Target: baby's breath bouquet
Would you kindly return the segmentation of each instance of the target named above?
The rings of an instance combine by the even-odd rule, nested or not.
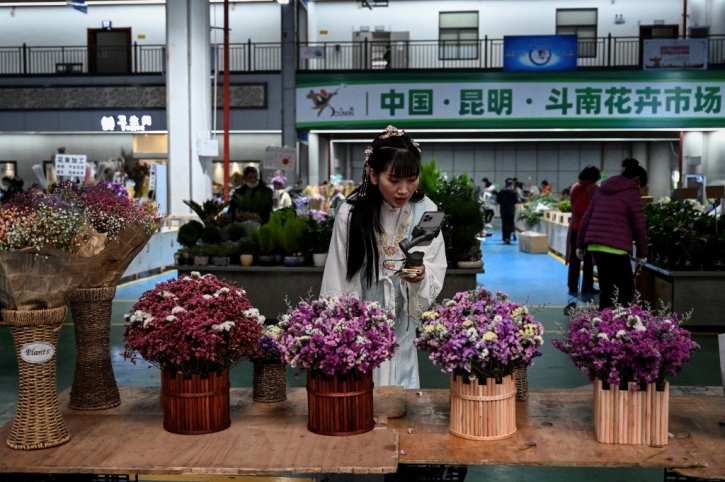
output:
[[[26,193],[16,196],[12,202],[0,208],[0,301],[7,309],[26,310],[53,308],[65,305],[71,292],[79,286],[88,273],[89,259],[103,250],[106,242],[106,235],[97,232],[79,206],[56,195]]]
[[[131,262],[136,257],[159,227],[161,220],[156,204],[151,202],[142,203],[132,199],[122,184],[102,182],[92,186],[83,187],[67,182],[60,185],[53,194],[74,206],[81,211],[95,230],[106,235],[108,239],[104,250],[92,259],[92,265],[81,287],[88,288],[115,286]]]

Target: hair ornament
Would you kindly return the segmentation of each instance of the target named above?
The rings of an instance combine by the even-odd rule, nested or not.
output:
[[[385,129],[385,133],[382,134],[378,137],[381,139],[386,139],[392,136],[401,136],[405,135],[405,130],[401,129],[397,129],[397,128],[391,125],[390,125]]]
[[[368,165],[369,165],[369,160],[373,152],[373,147],[371,146],[367,146],[367,147],[364,152],[365,152],[365,164]]]

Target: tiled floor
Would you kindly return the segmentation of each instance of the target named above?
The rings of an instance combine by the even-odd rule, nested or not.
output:
[[[506,292],[516,301],[539,307],[537,317],[547,329],[543,354],[529,370],[529,381],[531,388],[564,388],[580,386],[588,383],[587,378],[562,354],[553,348],[551,341],[568,322],[562,308],[571,300],[567,294],[566,267],[561,260],[546,254],[527,254],[519,251],[517,243],[506,245],[499,241],[500,232],[496,231],[493,237],[487,238],[482,244],[486,272],[477,280],[488,289]],[[579,481],[663,481],[663,471],[654,469],[522,467],[489,466],[485,467],[469,467],[466,480],[473,482],[488,480],[494,481],[539,482],[562,480]],[[166,273],[119,286],[113,305],[111,340],[114,371],[119,385],[131,385],[146,386],[159,384],[159,371],[145,363],[134,365],[120,358],[123,342],[123,316],[144,291],[153,287],[156,282],[175,276],[175,271]],[[703,347],[672,381],[673,385],[696,386],[720,386],[720,381],[717,341],[715,334],[696,334],[695,339]],[[11,421],[17,399],[17,367],[11,335],[6,325],[0,325],[0,425]],[[66,323],[60,333],[57,376],[59,392],[69,388],[72,382],[75,359],[74,337],[72,323]],[[425,353],[419,353],[422,388],[448,388],[449,379],[428,361]],[[251,364],[243,362],[232,370],[232,385],[237,386],[251,386]],[[289,370],[289,385],[304,386],[304,373],[297,375]]]

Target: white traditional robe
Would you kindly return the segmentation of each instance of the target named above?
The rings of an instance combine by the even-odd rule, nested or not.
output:
[[[404,257],[398,245],[401,240],[410,238],[413,227],[417,224],[425,211],[437,211],[436,205],[427,197],[419,203],[408,203],[400,208],[394,208],[384,201],[381,210],[381,222],[387,237],[388,254],[382,247],[382,240],[377,240],[380,254],[379,281],[368,288],[363,276],[363,270],[350,281],[346,281],[348,227],[351,204],[344,203],[337,214],[321,287],[321,296],[350,296],[377,302],[395,312],[397,340],[400,346],[391,360],[385,362],[372,374],[376,386],[401,385],[407,388],[420,388],[417,353],[414,341],[421,314],[429,308],[440,292],[443,284],[447,265],[442,234],[438,235],[429,246],[417,246],[412,251],[424,251],[425,278],[418,284],[402,281],[394,272],[402,266],[402,262],[394,262],[394,269],[385,269],[382,264],[387,260],[400,260]]]

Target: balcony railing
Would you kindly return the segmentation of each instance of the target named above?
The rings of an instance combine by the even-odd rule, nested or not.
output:
[[[298,50],[297,67],[299,71],[364,71],[384,69],[413,70],[458,69],[483,70],[498,70],[503,68],[503,39],[484,39],[457,43],[433,41],[399,41],[329,42],[302,44]],[[160,74],[166,71],[166,45],[134,45],[124,47],[0,47],[0,76],[81,74],[101,75],[112,74]],[[578,67],[586,69],[640,69],[640,41],[639,37],[614,37],[610,36],[579,42]],[[250,42],[230,45],[229,60],[230,72],[280,72],[282,55],[280,43],[254,43]],[[708,69],[725,68],[725,35],[709,36]],[[222,45],[212,45],[212,55],[220,72],[224,69]]]

